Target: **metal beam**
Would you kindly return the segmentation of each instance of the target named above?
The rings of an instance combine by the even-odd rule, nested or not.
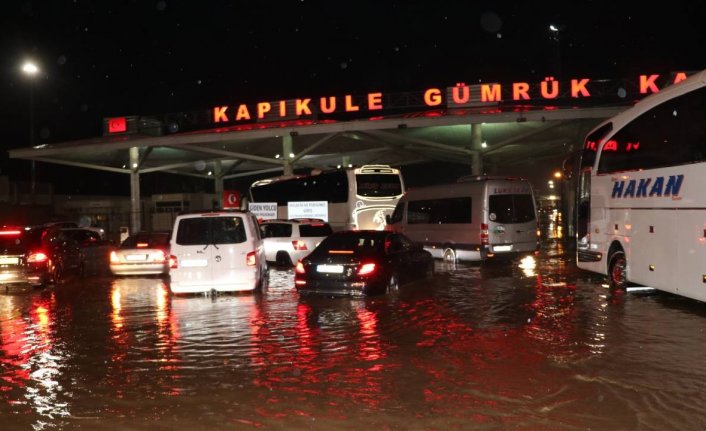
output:
[[[49,159],[40,157],[38,158],[34,158],[33,160],[49,163],[91,169],[124,174],[129,174],[131,170],[127,169],[110,167],[100,165],[96,165],[87,163],[75,162],[67,161],[59,159]]]
[[[278,165],[284,165],[284,161],[282,160],[257,156],[224,150],[210,148],[193,145],[181,145],[177,146],[169,145],[164,145],[175,149],[179,149],[202,153],[212,154],[239,159],[249,160]]]

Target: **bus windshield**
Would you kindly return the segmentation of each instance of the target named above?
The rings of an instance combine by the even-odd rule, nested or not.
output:
[[[357,193],[359,196],[370,197],[390,197],[397,196],[402,194],[402,187],[399,175],[383,174],[358,174],[356,177]]]

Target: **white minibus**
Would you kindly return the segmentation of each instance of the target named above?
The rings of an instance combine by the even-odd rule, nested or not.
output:
[[[398,203],[388,223],[388,230],[404,233],[415,242],[420,243],[435,257],[449,262],[464,261],[482,261],[493,257],[515,255],[519,253],[534,253],[538,248],[538,230],[535,201],[532,186],[527,179],[484,176],[462,177],[455,183],[408,189]]]

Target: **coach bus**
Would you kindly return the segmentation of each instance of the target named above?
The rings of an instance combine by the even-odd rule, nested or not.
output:
[[[611,289],[622,289],[631,284],[650,287],[706,302],[706,71],[702,71],[640,101],[632,107],[599,125],[588,134],[580,156],[574,159],[573,180],[577,186],[575,214],[578,268],[606,275]]]
[[[369,229],[384,230],[386,222],[386,216],[391,214],[404,192],[404,183],[400,171],[387,165],[363,165],[363,166],[316,172],[308,175],[298,175],[260,180],[253,183],[249,190],[249,202],[258,202],[277,203],[277,218],[283,219],[292,218],[289,212],[289,204],[297,202],[327,202],[327,221],[334,230]]]

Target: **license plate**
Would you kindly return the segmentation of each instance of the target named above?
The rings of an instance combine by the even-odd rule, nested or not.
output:
[[[322,273],[334,273],[338,274],[343,273],[343,266],[341,265],[328,265],[325,264],[321,265],[317,265],[317,272]]]
[[[498,252],[502,252],[511,251],[512,249],[512,245],[498,245],[500,246],[495,246],[493,247],[493,251]]]
[[[19,263],[19,258],[13,257],[2,257],[4,258],[0,258],[0,264],[3,264],[8,265],[6,264],[11,264],[15,265]]]
[[[145,254],[133,254],[129,255],[126,255],[126,260],[129,261],[143,261],[147,260],[147,255]]]

